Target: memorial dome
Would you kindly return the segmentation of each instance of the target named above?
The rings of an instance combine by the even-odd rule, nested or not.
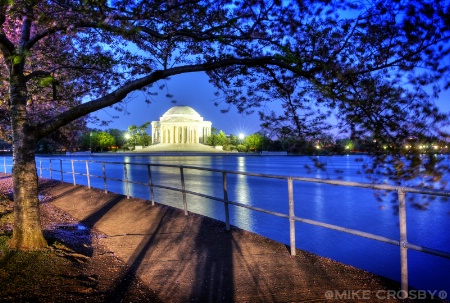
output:
[[[202,121],[203,119],[192,107],[186,106],[176,106],[171,108],[165,113],[164,113],[160,120],[161,121]]]

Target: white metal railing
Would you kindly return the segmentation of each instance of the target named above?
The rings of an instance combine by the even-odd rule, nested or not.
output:
[[[450,253],[414,244],[407,241],[406,204],[405,193],[432,195],[450,197],[450,192],[444,191],[391,186],[392,185],[362,183],[334,180],[327,180],[311,178],[285,176],[222,170],[190,166],[162,164],[150,164],[123,162],[111,162],[84,160],[45,159],[50,163],[46,169],[42,164],[43,159],[38,159],[38,170],[40,178],[45,170],[49,171],[50,178],[53,178],[53,172],[60,173],[60,180],[64,182],[64,174],[71,174],[74,186],[76,185],[76,175],[85,176],[87,180],[88,188],[91,188],[91,178],[98,178],[103,179],[104,191],[107,192],[107,180],[125,182],[126,195],[130,199],[130,184],[149,186],[151,204],[155,205],[154,188],[159,188],[181,192],[183,197],[183,207],[185,215],[188,215],[186,194],[188,194],[210,199],[224,203],[226,231],[230,231],[230,224],[229,205],[237,206],[283,218],[289,219],[290,225],[290,255],[296,255],[295,230],[295,222],[301,222],[358,236],[398,246],[400,247],[401,280],[402,291],[408,291],[408,259],[407,250],[410,249],[445,258],[450,259]],[[391,191],[397,192],[399,211],[399,241],[370,233],[300,217],[295,216],[295,204],[293,186],[294,181],[319,183]],[[288,201],[289,210],[288,214],[273,211],[229,200],[227,178],[231,174],[273,179],[283,179],[287,181]],[[185,169],[222,173],[223,197],[216,197],[186,189],[184,174]],[[180,188],[162,185],[154,184],[152,176],[152,167],[180,168]],[[147,166],[147,183],[130,180],[128,173],[127,165]],[[107,165],[123,165],[124,179],[107,177],[105,167]],[[101,163],[102,175],[91,175],[89,169],[89,163]],[[74,162],[85,162],[85,172],[76,172],[74,168]],[[71,171],[63,171],[63,161],[71,161]],[[59,170],[54,169],[52,164],[56,161],[59,165]],[[4,161],[4,170],[6,173],[6,161]]]

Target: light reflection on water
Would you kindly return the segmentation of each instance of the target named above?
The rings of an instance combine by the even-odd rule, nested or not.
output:
[[[300,182],[295,181],[294,186],[295,210],[296,216],[357,229],[393,239],[399,239],[398,217],[388,195],[382,203],[376,201],[373,190]],[[322,158],[327,165],[327,170],[314,169],[307,157],[273,156],[150,156],[117,156],[101,157],[77,157],[77,158],[109,162],[131,162],[205,167],[233,171],[242,171],[278,175],[341,179],[346,181],[367,182],[364,175],[360,173],[362,162],[355,162],[355,158],[351,156]],[[296,242],[298,247],[399,281],[399,247],[296,222]],[[449,252],[450,246],[450,203],[439,199],[432,201],[428,210],[420,211],[410,205],[407,210],[408,234],[409,242]],[[265,179],[248,176],[227,174],[229,199],[241,203],[288,214],[287,180]],[[411,285],[419,289],[446,290],[450,295],[450,260],[411,251],[409,255],[410,272],[409,279]],[[231,224],[255,232],[289,245],[289,225],[287,220],[255,212],[244,208],[230,207]],[[184,169],[186,189],[218,197],[223,197],[222,174],[220,173]],[[195,196],[187,195],[188,210],[219,219],[224,221],[224,207],[222,203]],[[154,184],[180,188],[180,176],[178,168],[166,168],[152,167],[152,175]],[[181,208],[183,207],[181,193],[155,188],[155,201]],[[129,179],[148,184],[147,166],[127,166]],[[149,187],[134,184],[130,184],[131,195],[141,198],[150,199]],[[107,165],[107,177],[124,178],[123,165]],[[108,181],[108,190],[126,194],[124,183]],[[98,176],[102,175],[100,164],[90,164],[90,173]],[[103,179],[91,179],[91,185],[103,188]],[[76,164],[76,169],[85,173],[85,163]],[[86,184],[86,177],[77,176],[77,184]],[[64,162],[64,171],[71,171],[70,162]],[[65,176],[65,182],[71,182],[71,176]],[[59,174],[54,174],[54,178],[59,178]]]
[[[248,177],[244,175],[233,175],[236,179],[234,189],[231,193],[231,197],[235,197],[233,200],[246,205],[251,205],[251,200],[249,186],[248,181]],[[237,208],[239,209],[234,209],[232,219],[235,222],[242,228],[248,230],[254,230],[253,223],[252,215],[250,210],[246,208]],[[246,171],[246,157],[239,157],[237,160],[237,171]]]
[[[249,186],[247,180],[248,177],[243,175],[237,175],[237,185],[234,190],[234,194],[236,197],[236,201],[243,204],[250,205],[251,198],[250,197],[250,193]],[[239,226],[244,229],[249,230],[253,230],[253,219],[251,214],[251,210],[246,208],[239,208],[239,210],[234,212],[234,222],[238,222]]]

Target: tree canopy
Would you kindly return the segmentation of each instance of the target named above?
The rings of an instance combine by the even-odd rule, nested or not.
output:
[[[264,138],[261,134],[257,133],[253,134],[252,134],[246,137],[244,141],[246,145],[248,145],[250,150],[254,151],[258,151],[262,150],[262,146]]]
[[[1,129],[9,128],[13,140],[14,164],[13,172],[16,219],[11,246],[25,249],[45,245],[38,219],[39,215],[34,156],[34,145],[41,139],[77,119],[108,106],[124,111],[126,102],[133,102],[133,92],[138,91],[150,101],[152,95],[161,87],[158,81],[183,73],[205,71],[225,102],[224,112],[233,104],[242,112],[250,112],[275,100],[283,105],[284,113],[260,113],[269,129],[303,136],[311,136],[328,128],[326,121],[330,115],[336,116],[339,128],[354,137],[369,135],[379,142],[391,145],[411,137],[445,140],[447,135],[444,131],[449,116],[440,112],[433,102],[441,89],[449,86],[449,39],[450,11],[446,1],[433,0],[387,1],[306,0],[301,1],[257,0],[170,0],[142,1],[120,0],[107,1],[37,0],[0,0],[0,93]],[[395,179],[416,177],[425,161],[427,174],[439,175],[437,161],[405,153],[398,148],[389,159],[389,170],[382,169]]]
[[[210,135],[207,139],[207,144],[213,146],[221,146],[225,145],[227,138],[224,132],[222,131],[218,131],[213,128],[211,136]]]
[[[138,145],[145,146],[151,145],[151,136],[150,136],[146,133],[146,129],[148,128],[151,123],[152,122],[147,122],[140,126],[132,125],[130,125],[126,134],[127,138],[128,137],[127,141],[131,144],[130,145],[134,146]]]

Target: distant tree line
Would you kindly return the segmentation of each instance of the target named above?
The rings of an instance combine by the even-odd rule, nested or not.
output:
[[[284,151],[290,154],[303,155],[326,155],[358,153],[390,153],[394,150],[400,148],[407,153],[448,153],[449,143],[436,139],[423,140],[413,137],[395,144],[388,144],[378,141],[372,137],[360,138],[338,138],[330,134],[324,134],[315,136],[299,138],[292,134],[282,134],[275,138],[271,138],[265,130],[248,135],[241,139],[235,134],[227,134],[223,131],[213,127],[211,136],[207,138],[206,144],[212,146],[223,146],[224,151],[249,152],[274,151]],[[54,153],[70,151],[86,151],[99,152],[125,150],[134,150],[136,146],[150,146],[152,142],[152,136],[146,132],[151,122],[147,122],[140,126],[131,125],[125,130],[111,128],[104,130],[86,127],[85,123],[64,128],[58,133],[41,139],[36,146],[36,153]],[[11,149],[10,139],[0,137],[0,150],[5,152]]]
[[[57,153],[69,151],[71,152],[78,151],[86,151],[99,152],[125,150],[133,150],[137,146],[147,146],[151,145],[152,140],[147,131],[150,121],[140,126],[130,125],[127,130],[121,130],[114,128],[103,130],[95,128],[89,128],[85,126],[63,132],[57,135],[43,138],[36,144],[36,153]]]
[[[140,126],[130,125],[126,131],[113,128],[102,131],[100,130],[94,129],[84,133],[81,138],[78,150],[91,150],[92,152],[126,150],[133,150],[137,146],[147,146],[151,145],[152,140],[150,135],[147,133],[147,129],[151,122],[147,122]]]
[[[207,139],[207,144],[213,146],[223,146],[223,150],[228,151],[249,152],[272,151],[285,151],[290,154],[303,155],[325,155],[356,154],[368,154],[379,153],[388,154],[397,149],[403,149],[406,154],[447,153],[450,143],[436,139],[434,140],[421,140],[412,136],[404,141],[393,144],[387,144],[383,142],[379,142],[372,137],[358,138],[337,138],[330,134],[325,134],[307,138],[300,138],[293,135],[280,137],[275,139],[270,138],[263,130],[259,132],[246,136],[242,139],[233,134],[227,135],[222,131],[212,128],[212,135]]]

